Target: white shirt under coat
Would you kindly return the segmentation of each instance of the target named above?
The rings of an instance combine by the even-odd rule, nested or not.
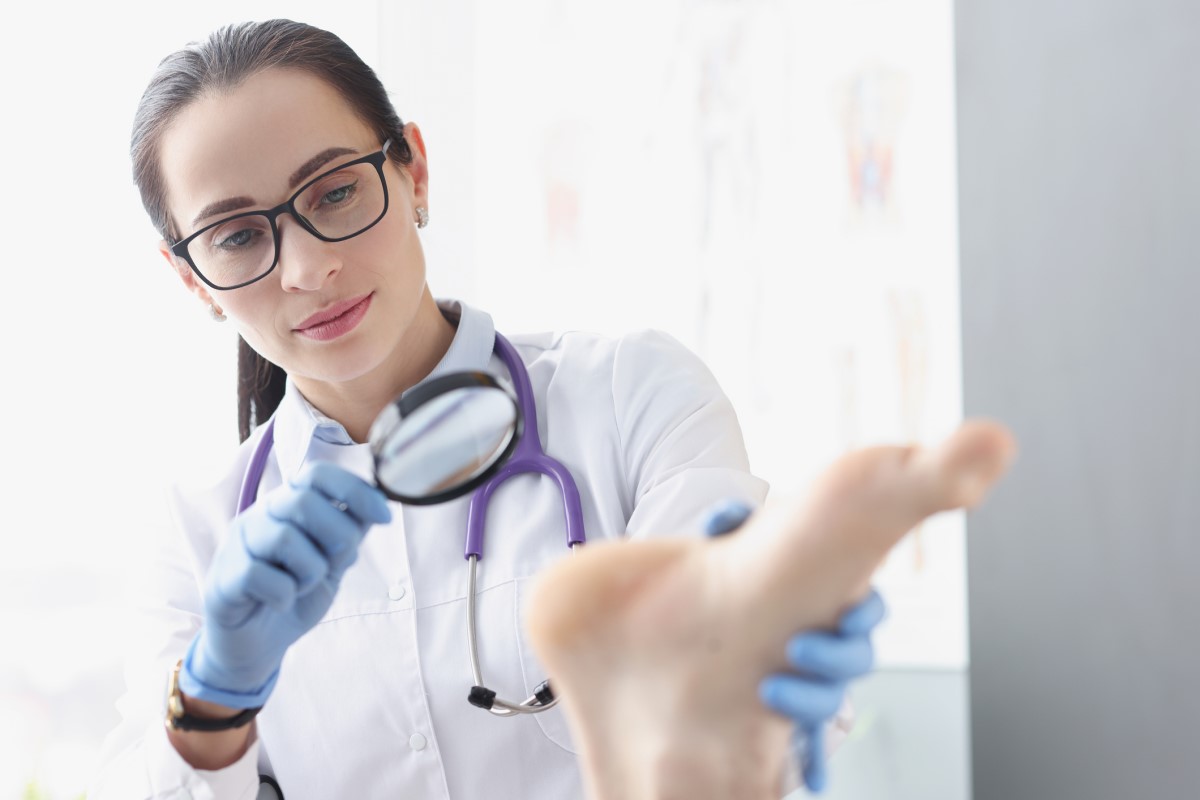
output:
[[[276,776],[288,800],[330,800],[334,798],[556,800],[583,796],[576,756],[562,709],[504,719],[467,704],[471,675],[466,626],[467,563],[463,556],[469,496],[432,508],[392,505],[393,522],[371,528],[326,617],[288,650],[275,690],[257,719],[257,739],[240,761],[220,771],[194,770],[171,747],[163,726],[166,675],[201,625],[203,578],[234,514],[242,476],[263,430],[260,426],[240,448],[225,474],[205,486],[177,487],[169,498],[176,525],[164,542],[143,612],[146,627],[127,671],[128,690],[118,703],[124,721],[106,740],[104,764],[88,795],[95,800],[166,798],[254,799],[260,771]],[[663,332],[641,331],[615,339],[579,332],[510,336],[528,370],[537,408],[537,428],[546,451],[569,467],[580,489],[586,533],[590,539],[699,533],[707,511],[723,497],[761,505],[768,485],[751,474],[735,411],[702,361]],[[524,700],[545,677],[520,623],[533,577],[568,553],[561,496],[549,478],[524,474],[505,483],[492,498],[478,578],[479,651],[484,681],[505,698]],[[267,493],[311,460],[331,461],[367,479],[372,472],[368,445],[353,444],[341,426],[316,412],[290,382],[275,416],[275,443],[259,492]],[[453,344],[431,376],[457,370],[485,370],[507,379],[507,371],[492,351],[494,331],[489,315],[455,302],[440,303],[449,318],[461,317]]]

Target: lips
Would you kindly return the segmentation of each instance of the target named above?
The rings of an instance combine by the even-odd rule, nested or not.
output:
[[[296,326],[293,330],[300,332],[324,325],[343,315],[370,297],[370,293],[335,303],[312,315]]]
[[[371,305],[373,293],[363,295],[333,304],[304,320],[299,327],[293,329],[297,335],[318,342],[329,342],[339,338],[354,330],[365,317]]]

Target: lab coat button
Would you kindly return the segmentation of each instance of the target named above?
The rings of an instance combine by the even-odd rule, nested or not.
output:
[[[406,592],[404,585],[399,583],[391,585],[388,590],[388,595],[391,600],[398,601],[404,597]]]
[[[426,737],[418,733],[412,735],[409,740],[410,747],[415,751],[419,751],[424,749],[427,743]]]

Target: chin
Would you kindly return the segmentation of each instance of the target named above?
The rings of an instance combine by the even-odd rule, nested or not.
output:
[[[323,368],[314,370],[313,378],[327,383],[350,383],[371,373],[378,363],[374,361],[361,363],[357,360],[339,359],[334,363],[321,365]]]
[[[331,348],[325,353],[305,353],[302,357],[290,359],[291,368],[285,367],[288,374],[306,380],[334,384],[351,382],[370,373],[382,363],[384,359],[375,353],[364,352],[361,348]]]

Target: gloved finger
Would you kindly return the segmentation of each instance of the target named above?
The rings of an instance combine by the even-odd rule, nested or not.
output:
[[[300,489],[289,489],[269,497],[265,505],[267,514],[279,523],[292,525],[311,541],[329,563],[329,568],[344,569],[353,559],[356,551],[366,531],[366,527],[349,513],[338,510],[325,495],[309,487]]]
[[[386,498],[381,491],[350,472],[327,462],[313,462],[306,466],[291,484],[296,487],[312,487],[334,502],[340,510],[348,511],[358,520],[367,525],[385,523],[391,521],[391,512]]]
[[[886,617],[886,606],[882,597],[876,590],[872,589],[868,596],[844,613],[839,621],[838,629],[842,634],[857,635],[868,634]]]
[[[337,580],[328,576],[309,592],[296,598],[293,608],[293,612],[298,620],[306,627],[314,624],[320,620],[329,608],[337,591]]]
[[[802,766],[803,777],[805,785],[811,793],[821,793],[827,786],[827,772],[824,733],[824,726],[814,726],[805,732],[807,739],[807,747]]]
[[[359,550],[355,547],[349,549],[344,553],[340,555],[336,562],[331,564],[330,570],[326,579],[335,589],[339,584],[341,579],[344,574],[357,559]]]
[[[770,709],[801,724],[814,725],[823,724],[834,716],[843,703],[845,695],[845,684],[838,682],[827,682],[785,674],[770,675],[760,683],[759,690],[760,699]]]
[[[209,586],[205,600],[206,611],[218,624],[234,627],[239,626],[262,604],[282,612],[288,611],[294,601],[296,594],[296,584],[293,577],[281,569],[269,563],[253,559],[243,559],[235,564],[221,564],[211,572]]]
[[[287,612],[294,604],[298,589],[295,579],[292,575],[276,566],[268,563],[255,561],[249,564],[243,582],[244,590],[247,595],[280,612]]]
[[[811,632],[794,636],[786,645],[786,655],[789,664],[802,673],[829,681],[845,681],[860,677],[870,672],[874,662],[873,646],[867,635],[846,636],[821,632]]]
[[[251,559],[265,562],[284,571],[293,577],[298,595],[305,593],[328,574],[329,564],[326,558],[300,528],[291,522],[271,519],[265,524],[256,520],[248,520],[236,527],[246,552]],[[346,527],[354,528],[347,523],[343,523]]]
[[[711,509],[704,525],[705,536],[716,536],[729,533],[740,527],[753,513],[753,509],[747,504],[739,500],[729,499]]]

